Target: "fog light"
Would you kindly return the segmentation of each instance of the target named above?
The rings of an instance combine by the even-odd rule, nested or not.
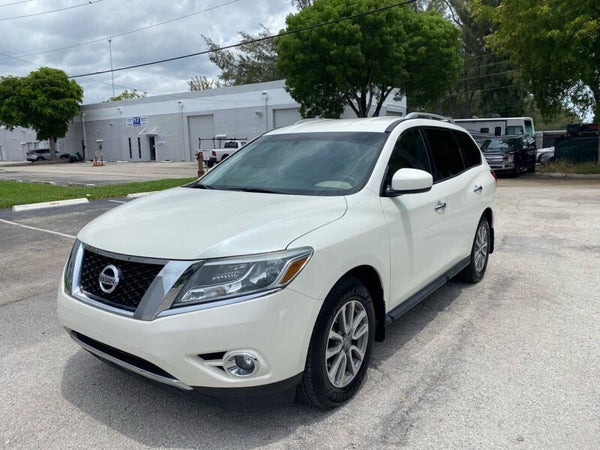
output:
[[[245,377],[253,375],[258,371],[260,364],[256,356],[249,352],[230,352],[223,357],[223,368],[229,373],[236,376]]]

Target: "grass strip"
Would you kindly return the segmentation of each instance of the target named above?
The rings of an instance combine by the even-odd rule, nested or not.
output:
[[[182,178],[180,179],[167,179],[155,181],[88,187],[70,187],[11,181],[0,181],[0,209],[7,208],[17,205],[52,201],[77,198],[87,198],[91,200],[103,198],[122,197],[132,193],[163,190],[179,186],[193,181],[198,178]]]
[[[576,163],[565,160],[558,160],[549,163],[539,168],[538,171],[544,173],[557,173],[580,174],[600,174],[600,166],[595,162]]]

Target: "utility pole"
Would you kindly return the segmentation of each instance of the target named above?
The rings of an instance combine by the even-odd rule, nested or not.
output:
[[[112,50],[112,38],[109,38],[108,41],[109,45],[110,65],[111,70],[112,88],[112,96],[114,99],[115,95],[114,74],[113,69]]]

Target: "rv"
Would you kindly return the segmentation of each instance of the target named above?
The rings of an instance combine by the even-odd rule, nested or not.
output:
[[[535,138],[535,132],[532,118],[528,117],[512,117],[508,118],[502,117],[496,118],[455,119],[455,123],[471,132],[490,134],[494,136],[513,135],[528,135]]]

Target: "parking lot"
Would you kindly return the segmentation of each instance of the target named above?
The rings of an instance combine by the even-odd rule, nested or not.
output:
[[[91,219],[128,199],[97,200],[89,204],[22,213],[0,210],[0,375],[0,446],[31,448],[117,448],[130,447],[279,448],[597,448],[600,440],[600,317],[600,180],[543,179],[527,176],[517,179],[499,179],[496,219],[496,248],[483,281],[475,286],[451,282],[390,326],[385,341],[376,345],[365,385],[354,399],[336,411],[322,412],[299,403],[247,411],[210,406],[192,397],[181,396],[104,364],[79,348],[56,323],[55,296],[62,268],[78,230]]]
[[[16,180],[32,182],[52,182],[59,185],[66,185],[70,183],[103,185],[157,180],[167,178],[184,178],[197,176],[197,162],[108,162],[103,166],[94,166],[89,162],[71,164],[67,163],[23,162],[0,162],[0,180]]]

